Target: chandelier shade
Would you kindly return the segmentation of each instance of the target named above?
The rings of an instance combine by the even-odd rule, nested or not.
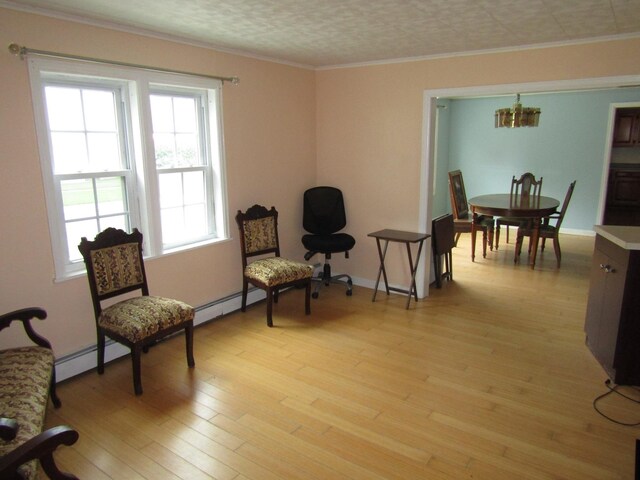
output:
[[[523,107],[520,101],[520,94],[517,94],[516,101],[512,107],[508,108],[497,109],[495,112],[495,127],[498,128],[505,127],[509,128],[528,127],[537,127],[539,123],[539,119],[541,114],[541,109],[536,107]]]

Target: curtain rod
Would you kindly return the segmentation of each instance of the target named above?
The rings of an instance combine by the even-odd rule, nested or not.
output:
[[[10,53],[23,59],[26,55],[31,54],[59,58],[71,59],[120,66],[137,68],[157,72],[181,74],[191,75],[218,80],[222,82],[229,82],[234,85],[239,85],[239,77],[236,76],[230,77],[215,76],[209,75],[182,71],[148,66],[108,60],[90,57],[86,57],[60,53],[48,51],[32,49],[13,43],[8,47]]]

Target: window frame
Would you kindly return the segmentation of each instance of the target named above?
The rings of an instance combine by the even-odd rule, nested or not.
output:
[[[223,241],[229,239],[226,178],[222,120],[221,81],[194,75],[168,73],[83,61],[31,56],[28,61],[43,184],[47,208],[56,281],[74,277],[86,271],[83,261],[70,262],[68,254],[72,246],[66,239],[66,230],[60,179],[64,174],[55,174],[54,169],[44,87],[50,84],[95,88],[112,88],[120,93],[122,105],[117,106],[118,123],[122,126],[122,148],[126,168],[121,171],[106,171],[93,173],[65,174],[70,178],[125,176],[130,229],[136,227],[144,233],[144,246],[145,258],[153,258]],[[160,211],[159,184],[160,169],[156,165],[150,98],[155,93],[198,97],[203,112],[198,112],[200,124],[198,130],[205,160],[205,201],[207,212],[207,235],[175,244],[163,245]]]

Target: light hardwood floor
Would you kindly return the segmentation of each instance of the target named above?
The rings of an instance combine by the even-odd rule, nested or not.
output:
[[[404,296],[379,294],[376,303],[371,302],[372,290],[355,287],[351,298],[338,285],[322,290],[308,318],[303,315],[303,291],[285,292],[274,310],[274,329],[266,328],[264,303],[252,307],[244,314],[237,312],[195,329],[196,369],[187,370],[182,335],[157,345],[143,359],[143,396],[133,396],[130,362],[126,357],[107,366],[103,376],[90,372],[59,385],[62,409],[48,409],[47,425],[69,423],[81,433],[79,442],[56,453],[59,464],[83,479],[218,479],[222,480],[329,479],[489,479],[633,479],[636,428],[624,427],[602,418],[592,407],[593,398],[606,391],[604,373],[584,344],[584,324],[593,238],[562,236],[563,266],[557,271],[552,247],[539,256],[534,272],[524,264],[513,265],[513,242],[470,263],[468,235],[464,235],[454,253],[454,280],[406,310]],[[615,394],[601,401],[602,410],[623,422],[640,421],[640,406]]]

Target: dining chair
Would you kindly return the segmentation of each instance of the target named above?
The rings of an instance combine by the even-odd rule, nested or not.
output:
[[[182,330],[185,330],[187,364],[190,369],[195,366],[193,354],[193,320],[196,312],[193,307],[181,301],[168,298],[150,295],[142,254],[143,235],[135,227],[131,234],[119,229],[109,227],[97,235],[92,242],[83,237],[78,247],[85,262],[95,317],[97,334],[97,370],[100,375],[104,373],[105,338],[108,337],[130,348],[132,362],[134,391],[136,395],[142,394],[141,371],[141,354],[159,340]],[[111,299],[120,299],[116,303]],[[103,308],[103,302],[109,305]],[[137,297],[131,293],[138,293]]]
[[[272,315],[273,303],[277,303],[279,290],[296,286],[305,287],[305,314],[310,315],[310,305],[311,283],[314,267],[310,265],[281,257],[279,243],[277,225],[278,213],[273,206],[269,211],[266,207],[259,205],[254,205],[245,212],[238,211],[235,218],[239,229],[243,275],[243,284],[241,306],[242,313],[246,310],[248,287],[249,283],[261,289],[266,291],[267,309],[267,327],[273,327]],[[248,259],[253,257],[261,257],[249,263]]]
[[[541,192],[543,177],[536,181],[534,173],[526,172],[517,179],[514,175],[512,179],[510,194],[512,196],[521,196],[522,198],[539,199]],[[509,243],[509,227],[512,226],[518,227],[524,222],[528,221],[529,219],[518,217],[499,217],[496,221],[495,244],[496,251],[499,246],[500,230],[501,226],[506,226],[506,243]]]
[[[541,249],[544,250],[544,241],[548,238],[553,240],[555,254],[558,268],[560,267],[561,259],[561,251],[559,241],[559,232],[577,181],[573,181],[568,188],[561,210],[557,213],[545,218],[539,228],[539,238],[542,239]],[[524,222],[518,229],[514,262],[517,262],[520,255],[524,236],[532,237],[533,229],[533,225],[529,222]],[[548,224],[549,220],[555,220],[555,225]],[[529,254],[531,250],[531,243],[529,246]]]
[[[450,196],[453,214],[455,239],[454,240],[454,246],[456,246],[461,233],[470,233],[472,229],[472,214],[469,209],[463,178],[460,170],[448,172]],[[478,216],[476,228],[482,230],[483,234],[483,257],[486,257],[487,243],[492,251],[493,249],[494,218],[490,216],[481,215]]]

